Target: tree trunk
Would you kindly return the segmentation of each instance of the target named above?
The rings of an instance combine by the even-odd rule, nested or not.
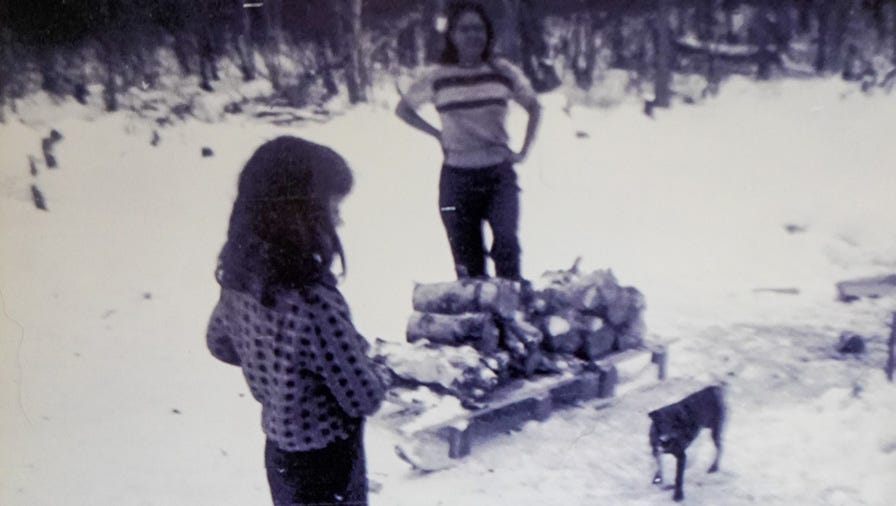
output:
[[[7,69],[3,72],[0,72],[0,123],[6,123],[5,110],[6,104],[8,99],[12,99],[10,91],[10,85],[13,66],[12,65],[13,60],[12,55],[12,39],[11,34],[6,30],[0,27],[0,68]]]
[[[208,92],[212,90],[210,81],[219,79],[216,62],[220,49],[218,43],[221,37],[216,34],[220,27],[216,21],[217,12],[211,10],[218,6],[210,6],[208,0],[202,0],[197,5],[199,19],[195,19],[191,25],[198,42],[200,87]]]
[[[831,18],[830,6],[832,0],[818,0],[816,7],[818,22],[818,32],[815,65],[815,69],[817,73],[824,73],[828,68],[828,57],[827,59],[829,41]]]
[[[44,46],[38,49],[39,66],[42,80],[41,83],[41,88],[51,94],[60,96],[65,94],[63,83],[63,78],[59,71],[58,57],[57,50],[51,47]]]
[[[669,22],[671,0],[658,0],[657,10],[654,17],[655,63],[656,72],[655,81],[655,94],[654,105],[658,107],[669,107],[671,102],[671,66],[674,56],[671,41],[671,33]]]
[[[416,67],[422,63],[420,56],[423,52],[420,46],[423,38],[419,35],[422,32],[420,20],[413,20],[399,31],[396,37],[396,49],[398,64],[407,68],[412,68]]]
[[[795,0],[798,12],[797,19],[797,23],[798,29],[801,34],[807,34],[811,31],[812,25],[811,21],[812,5],[813,0]]]
[[[885,0],[866,0],[863,2],[864,8],[868,10],[879,41],[881,43],[886,39],[886,19],[884,11]]]
[[[818,0],[816,7],[818,18],[818,44],[815,64],[815,68],[818,73],[824,73],[839,68],[842,60],[842,46],[849,15],[849,6],[845,0]]]
[[[851,15],[851,0],[833,0],[834,8],[832,23],[832,31],[829,50],[830,50],[829,68],[834,69],[842,69],[843,63],[844,43],[846,39],[846,33]]]
[[[734,15],[737,8],[737,0],[722,0],[723,4],[722,7],[724,11],[726,26],[726,33],[725,37],[727,42],[732,43],[736,41],[736,31],[734,27]]]
[[[280,42],[280,13],[279,9],[280,5],[276,0],[267,0],[262,8],[260,8],[259,29],[263,57],[272,87],[276,92],[282,89],[281,71],[279,62]]]
[[[350,102],[354,104],[367,101],[366,90],[364,80],[365,73],[362,67],[363,63],[362,32],[361,16],[362,10],[362,0],[342,0],[341,18],[345,27],[344,47],[348,57],[346,64],[346,83]]]
[[[593,77],[596,60],[596,50],[592,14],[589,12],[575,16],[572,38],[572,68],[577,86],[585,90],[589,90],[593,84]]]
[[[256,73],[254,58],[254,47],[252,42],[251,29],[251,22],[248,11],[248,8],[244,8],[242,0],[230,0],[237,4],[231,13],[232,33],[233,41],[240,65],[240,69],[243,76],[243,80],[247,82],[254,80]]]
[[[753,42],[757,47],[757,78],[760,80],[768,80],[771,76],[771,68],[776,56],[772,48],[776,46],[773,41],[773,27],[771,19],[774,14],[771,12],[772,6],[768,0],[760,0],[756,6],[757,10],[755,14],[752,26],[753,38]]]
[[[423,37],[423,42],[422,47],[424,51],[423,62],[437,62],[444,48],[444,37],[442,33],[437,30],[437,21],[443,14],[445,7],[445,0],[424,0],[423,13],[421,23],[421,37]]]
[[[190,56],[193,52],[189,38],[189,34],[184,31],[178,31],[173,34],[174,44],[174,48],[173,48],[177,62],[182,74],[186,76],[190,74]]]
[[[618,12],[612,12],[610,15],[609,40],[612,62],[612,67],[629,70],[631,64],[626,56],[624,30],[623,32],[624,16]]]
[[[895,67],[896,65],[896,2],[890,2],[890,9],[891,31],[893,45],[892,50],[892,62]]]
[[[113,112],[118,110],[117,91],[117,74],[122,58],[121,49],[112,36],[108,33],[103,33],[100,38],[100,46],[101,60],[105,69],[103,93],[103,99],[106,111]]]
[[[320,34],[314,42],[315,48],[315,56],[318,73],[320,74],[328,97],[334,96],[338,94],[338,87],[333,72],[333,67],[327,39]]]
[[[538,10],[536,0],[519,0],[517,4],[518,10],[517,16],[521,58],[523,71],[527,75],[536,91],[543,92],[556,88],[561,83],[554,68],[549,62],[548,46],[545,37],[545,30],[543,20],[543,13]]]
[[[697,5],[696,18],[696,22],[698,37],[702,43],[706,44],[711,49],[706,52],[706,73],[707,87],[704,93],[715,94],[718,90],[719,83],[721,79],[718,73],[715,52],[712,48],[716,41],[716,33],[715,0],[700,0]]]

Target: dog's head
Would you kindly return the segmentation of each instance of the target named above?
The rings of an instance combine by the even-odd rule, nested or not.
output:
[[[648,414],[652,421],[652,426],[651,431],[654,444],[665,450],[669,450],[675,444],[681,440],[682,433],[681,429],[680,416],[672,406],[668,406],[663,408],[652,411]]]

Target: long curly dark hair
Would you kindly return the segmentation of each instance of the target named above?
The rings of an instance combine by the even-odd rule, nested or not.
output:
[[[335,228],[335,209],[341,199],[350,192],[353,184],[352,174],[345,160],[332,149],[296,137],[282,136],[258,147],[239,175],[238,192],[230,218],[227,240],[219,255],[216,278],[221,286],[255,294],[266,304],[272,302],[272,295],[279,289],[295,289],[317,282],[333,280],[331,266],[336,256],[340,257],[343,273],[346,269],[343,249]]]
[[[457,48],[451,39],[451,33],[455,28],[461,15],[467,12],[472,12],[478,15],[481,19],[485,27],[486,33],[486,44],[481,55],[481,60],[485,62],[490,60],[493,47],[495,36],[493,24],[483,5],[475,2],[467,1],[458,1],[450,3],[446,9],[447,25],[444,36],[444,44],[442,52],[439,59],[439,63],[451,65],[459,64],[459,60]]]

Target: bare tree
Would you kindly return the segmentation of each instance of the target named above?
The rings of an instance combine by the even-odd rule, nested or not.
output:
[[[347,52],[347,59],[345,71],[346,85],[351,103],[365,102],[367,98],[366,89],[366,71],[362,68],[364,64],[363,60],[362,35],[362,0],[340,0],[340,20],[345,28],[344,35],[344,46]]]
[[[546,38],[544,22],[544,13],[536,0],[518,0],[516,5],[517,9],[517,31],[520,44],[520,55],[523,70],[532,83],[536,91],[545,91],[555,88],[561,83],[554,68],[549,59],[549,50]]]
[[[671,66],[674,56],[671,38],[670,20],[671,8],[671,0],[657,0],[657,8],[653,18],[653,30],[655,45],[655,92],[654,105],[660,107],[669,107],[671,102]]]
[[[596,51],[593,12],[587,11],[577,14],[573,19],[573,24],[570,42],[572,71],[577,86],[585,90],[590,89],[593,84],[594,71],[596,63]]]

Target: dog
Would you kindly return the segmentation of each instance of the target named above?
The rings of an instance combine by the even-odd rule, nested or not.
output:
[[[676,456],[676,475],[673,499],[678,502],[684,499],[683,486],[686,459],[685,450],[696,439],[702,428],[709,428],[716,448],[716,457],[707,473],[716,472],[719,468],[719,461],[722,450],[721,433],[725,418],[726,412],[722,386],[710,386],[692,394],[677,402],[653,411],[648,414],[652,421],[649,434],[650,446],[658,467],[652,483],[659,484],[663,482],[661,462],[661,453],[667,453]]]

